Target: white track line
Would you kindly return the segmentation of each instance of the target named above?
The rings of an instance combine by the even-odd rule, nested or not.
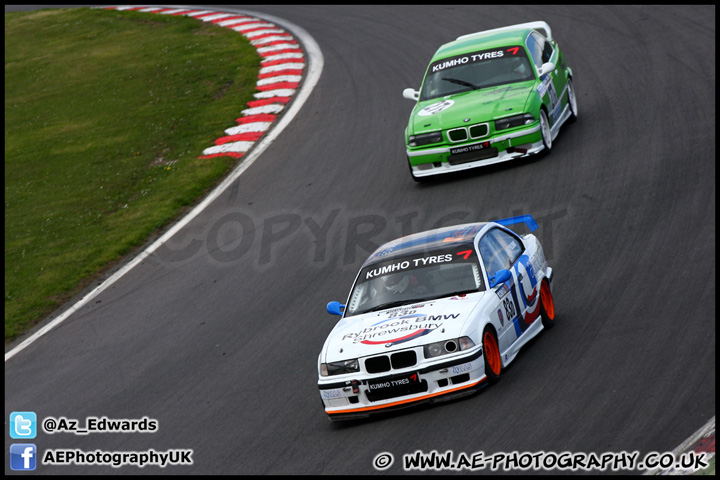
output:
[[[244,173],[273,142],[299,111],[312,92],[322,73],[324,62],[322,53],[317,43],[304,29],[282,19],[260,13],[248,12],[243,12],[239,14],[255,15],[265,20],[271,21],[288,29],[298,39],[305,49],[309,61],[307,65],[304,81],[295,95],[289,107],[275,124],[255,146],[251,153],[243,157],[241,162],[231,174],[220,183],[217,187],[183,218],[176,223],[156,241],[67,310],[53,320],[42,327],[4,355],[6,362],[21,351],[61,323],[102,292],[112,285],[149,256],[198,215]]]

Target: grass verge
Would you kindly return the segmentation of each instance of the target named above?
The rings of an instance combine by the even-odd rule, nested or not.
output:
[[[52,9],[5,13],[5,343],[23,333],[90,284],[93,277],[148,240],[153,232],[169,223],[227,174],[237,161],[226,157],[198,158],[233,123],[254,93],[261,59],[247,40],[236,32],[186,17],[83,8],[79,9]]]

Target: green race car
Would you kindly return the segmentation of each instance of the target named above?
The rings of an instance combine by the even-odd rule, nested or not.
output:
[[[403,90],[403,97],[417,101],[405,132],[406,149],[411,175],[416,181],[429,176],[493,164],[550,150],[561,126],[567,121],[574,121],[577,116],[577,103],[572,72],[558,46],[547,23],[536,21],[465,35],[440,47],[430,61],[420,91],[410,88]]]

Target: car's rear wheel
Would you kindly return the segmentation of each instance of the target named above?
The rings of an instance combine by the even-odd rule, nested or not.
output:
[[[540,292],[541,309],[542,323],[544,328],[548,329],[554,327],[555,314],[554,301],[548,281],[546,279],[542,281]]]
[[[502,363],[497,338],[493,329],[489,325],[484,330],[482,339],[483,343],[483,350],[485,367],[485,371],[489,383],[493,384],[499,381],[502,370]]]
[[[546,151],[550,151],[552,147],[552,136],[548,119],[547,115],[542,108],[540,111],[540,124],[543,144]]]
[[[568,123],[574,123],[577,119],[578,111],[576,94],[572,80],[569,77],[567,86],[568,90],[568,102],[570,109],[571,114],[568,120]]]

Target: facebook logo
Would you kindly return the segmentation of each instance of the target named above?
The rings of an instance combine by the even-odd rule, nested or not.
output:
[[[10,447],[10,469],[16,471],[31,471],[36,469],[36,457],[37,449],[35,444],[12,444]]]
[[[10,415],[10,437],[16,439],[32,439],[36,437],[37,431],[37,418],[35,412],[12,412]]]

